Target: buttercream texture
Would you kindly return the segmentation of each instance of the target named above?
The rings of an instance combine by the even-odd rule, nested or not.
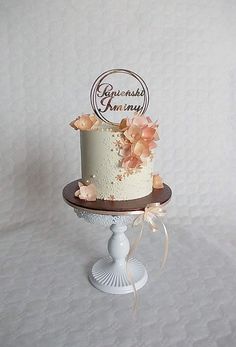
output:
[[[80,137],[81,153],[82,179],[84,183],[89,182],[95,184],[97,191],[97,199],[114,200],[130,200],[144,197],[152,192],[152,172],[153,166],[152,159],[148,157],[143,167],[133,170],[131,174],[128,171],[121,167],[120,162],[122,158],[119,154],[119,149],[117,142],[122,138],[122,133],[116,129],[105,125],[94,131],[81,131]]]

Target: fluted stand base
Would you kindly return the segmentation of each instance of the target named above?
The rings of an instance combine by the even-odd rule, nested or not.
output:
[[[127,275],[126,268],[117,266],[111,257],[107,257],[99,260],[94,264],[89,274],[89,279],[92,285],[98,289],[104,292],[115,294],[125,294],[133,292],[133,288]],[[128,273],[130,273],[135,284],[136,291],[137,290],[143,287],[147,281],[148,277],[147,272],[143,264],[134,258],[131,258],[127,265]]]
[[[112,224],[110,227],[112,234],[108,242],[108,252],[110,256],[98,260],[93,266],[89,273],[89,279],[92,285],[101,291],[114,294],[125,294],[135,291],[132,283],[135,284],[135,289],[137,290],[143,287],[147,281],[147,272],[144,266],[139,261],[134,258],[130,258],[127,264],[127,258],[130,248],[129,241],[125,234],[127,227],[126,225]]]

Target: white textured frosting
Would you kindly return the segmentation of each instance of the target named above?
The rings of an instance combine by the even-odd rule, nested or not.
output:
[[[121,182],[117,178],[118,175],[122,175],[127,171],[121,167],[119,162],[122,158],[119,154],[117,146],[115,145],[116,141],[120,139],[122,133],[115,128],[104,124],[97,129],[98,130],[80,132],[81,154],[82,176],[83,182],[89,181],[95,184],[98,193],[97,198],[99,199],[112,200],[129,200],[144,197],[152,192],[152,177],[153,165],[152,160],[148,159],[144,166],[140,169],[128,176],[122,177]]]

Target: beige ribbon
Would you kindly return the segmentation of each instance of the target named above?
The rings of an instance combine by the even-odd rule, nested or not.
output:
[[[138,236],[134,241],[126,258],[126,268],[127,276],[130,282],[133,287],[134,293],[134,304],[133,309],[136,310],[137,306],[137,291],[133,280],[132,273],[128,269],[128,262],[134,252],[138,246],[143,234],[143,230],[145,222],[149,225],[152,232],[155,232],[159,230],[155,219],[157,219],[162,225],[165,237],[164,246],[164,251],[163,256],[161,261],[160,270],[162,270],[165,264],[168,254],[168,246],[169,242],[167,230],[164,224],[160,218],[164,216],[166,212],[162,207],[160,203],[156,203],[155,205],[147,205],[143,213],[139,215],[133,222],[133,226],[137,226],[141,223],[141,228]]]

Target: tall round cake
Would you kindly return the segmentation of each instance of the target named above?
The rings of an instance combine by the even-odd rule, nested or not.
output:
[[[78,191],[75,194],[78,198],[93,201],[97,199],[112,200],[129,200],[141,198],[151,193],[153,188],[163,188],[161,178],[157,175],[153,175],[153,164],[154,150],[158,136],[157,130],[158,125],[152,121],[149,117],[136,115],[130,118],[125,118],[117,125],[108,124],[102,121],[94,115],[87,114],[76,118],[70,125],[76,130],[80,130],[81,164],[82,177],[79,181]]]
[[[146,159],[145,165],[132,169],[125,168],[121,165],[122,158],[120,153],[121,151],[120,145],[123,139],[123,133],[115,128],[105,124],[98,127],[97,131],[81,131],[80,139],[81,149],[82,181],[84,182],[89,181],[95,185],[97,190],[97,198],[99,199],[112,200],[127,200],[140,198],[149,194],[152,192],[152,176],[153,168],[152,157]]]

